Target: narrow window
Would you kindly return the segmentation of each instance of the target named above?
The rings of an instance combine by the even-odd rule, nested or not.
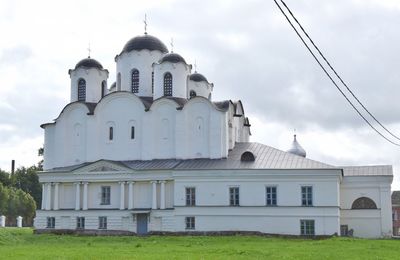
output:
[[[310,236],[315,235],[315,221],[313,220],[300,220],[300,224],[301,234],[302,235]]]
[[[113,140],[113,127],[109,127],[109,139],[110,141]]]
[[[101,205],[110,205],[110,203],[111,187],[109,186],[102,186],[101,189]]]
[[[135,69],[135,70],[132,71],[131,78],[131,89],[132,93],[138,93],[139,91],[139,71]]]
[[[191,90],[190,93],[190,98],[196,97],[197,95],[195,91],[193,90]]]
[[[230,200],[230,206],[239,206],[239,187],[231,187],[229,188]]]
[[[135,127],[133,126],[131,126],[131,138],[132,140],[135,139]]]
[[[47,226],[45,227],[50,228],[55,228],[55,217],[47,217]]]
[[[117,91],[120,91],[121,89],[121,73],[118,73],[117,76]]]
[[[277,204],[277,187],[273,186],[268,186],[270,187],[266,187],[266,205],[269,206],[276,206]]]
[[[189,187],[187,188],[186,189],[186,206],[194,206],[196,205],[195,188],[193,187]]]
[[[83,79],[79,79],[78,84],[78,101],[85,101],[86,99],[86,81]]]
[[[106,81],[103,81],[101,87],[101,98],[103,98],[106,94]]]
[[[340,235],[343,236],[348,236],[349,234],[348,225],[341,225],[340,228]]]
[[[100,216],[99,219],[99,229],[107,229],[107,217],[103,216]]]
[[[172,87],[173,89],[172,78],[172,74],[168,72],[164,75],[164,96],[172,96],[172,91],[173,93]]]
[[[312,191],[312,186],[302,186],[301,189],[302,202],[302,206],[311,206],[313,205],[312,196],[313,198]]]
[[[154,72],[152,72],[151,77],[152,82],[151,80],[152,84],[151,82],[152,86],[151,84],[152,89],[152,93],[154,93]]]
[[[186,230],[194,230],[195,228],[195,217],[187,217],[185,218]]]
[[[77,217],[77,229],[85,229],[85,217]]]

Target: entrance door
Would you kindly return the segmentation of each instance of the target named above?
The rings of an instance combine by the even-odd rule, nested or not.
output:
[[[148,214],[137,214],[136,218],[137,220],[137,234],[139,235],[143,235],[147,234],[148,230]]]

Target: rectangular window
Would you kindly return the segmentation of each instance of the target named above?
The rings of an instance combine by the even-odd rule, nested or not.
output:
[[[186,206],[195,206],[196,204],[195,188],[193,187],[189,187],[187,188],[186,189]]]
[[[343,236],[348,236],[348,225],[341,225],[340,228],[340,235]]]
[[[312,186],[302,186],[301,189],[302,206],[311,206],[313,205],[312,196],[313,198],[312,191]]]
[[[55,217],[47,217],[47,226],[45,227],[50,228],[55,228]]]
[[[109,140],[112,141],[113,139],[113,127],[109,127]]]
[[[99,229],[107,229],[107,217],[103,216],[99,217]]]
[[[266,187],[266,205],[269,206],[276,206],[277,204],[277,187],[273,186],[270,186]]]
[[[309,236],[311,235],[315,235],[315,221],[313,220],[300,220],[300,223],[301,235],[305,235]]]
[[[77,217],[77,229],[85,229],[85,217]]]
[[[195,217],[187,217],[185,218],[186,230],[194,230],[195,228]]]
[[[230,206],[239,206],[239,187],[231,187],[229,188],[230,202]]]
[[[101,189],[101,205],[110,205],[110,197],[111,187],[109,186],[102,186]]]

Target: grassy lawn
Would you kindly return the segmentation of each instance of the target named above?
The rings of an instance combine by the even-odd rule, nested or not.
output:
[[[288,239],[251,236],[225,236],[221,237],[189,236],[176,237],[172,236],[164,236],[134,237],[130,236],[112,237],[98,237],[63,235],[33,235],[32,230],[28,228],[19,229],[13,228],[2,228],[0,232],[0,259],[7,259],[400,259],[400,240],[375,240],[340,238],[333,238],[322,240]]]

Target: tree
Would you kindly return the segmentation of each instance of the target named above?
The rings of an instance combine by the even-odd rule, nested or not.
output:
[[[10,174],[0,169],[0,183],[4,184],[3,185],[8,187],[11,186],[12,182],[10,176]]]
[[[5,215],[7,211],[8,202],[9,198],[9,193],[7,188],[1,183],[0,184],[0,215]]]
[[[41,169],[37,166],[32,166],[28,168],[23,167],[19,168],[18,168],[12,178],[12,182],[14,187],[18,188],[28,193],[32,196],[34,200],[36,205],[41,206],[42,192],[42,188],[39,182],[39,179],[37,173]]]

